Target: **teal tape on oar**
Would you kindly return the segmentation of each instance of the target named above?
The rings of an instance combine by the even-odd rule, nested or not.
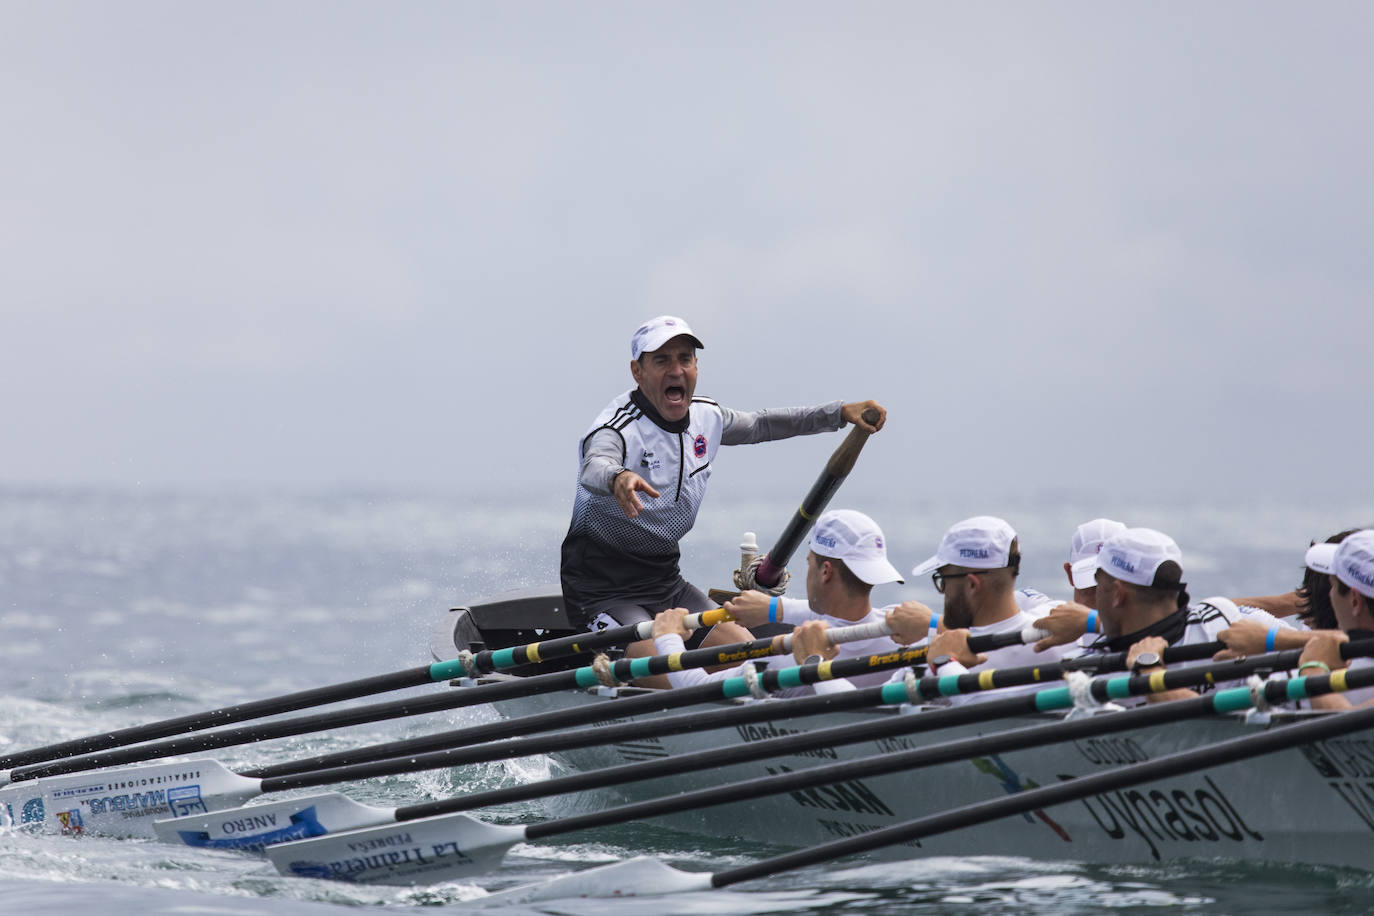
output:
[[[1104,686],[1106,697],[1110,700],[1128,698],[1133,695],[1130,689],[1131,677],[1115,677],[1107,680]]]
[[[1067,687],[1052,687],[1039,690],[1034,695],[1036,711],[1050,711],[1064,708],[1073,704],[1072,695]]]
[[[429,667],[431,680],[440,681],[469,676],[460,660],[455,659],[433,664]]]
[[[963,692],[960,688],[959,675],[946,675],[938,678],[937,686],[941,696],[950,696],[957,695]]]
[[[910,702],[905,684],[901,683],[891,683],[882,685],[880,693],[880,703],[888,705],[896,705]]]
[[[1287,682],[1287,689],[1286,693],[1289,700],[1299,700],[1308,698],[1307,683],[1307,676],[1290,678]]]
[[[499,669],[516,667],[515,653],[513,648],[507,648],[494,651],[492,654],[492,663],[495,668]]]
[[[788,688],[804,686],[805,682],[802,680],[800,667],[789,667],[778,672],[777,677],[779,688]]]
[[[1219,713],[1249,710],[1253,705],[1253,699],[1249,687],[1238,687],[1219,690],[1212,695],[1214,711]]]
[[[722,682],[722,693],[727,698],[738,698],[750,695],[749,687],[743,678],[732,678]]]
[[[576,686],[586,688],[595,687],[600,686],[600,682],[594,670],[589,665],[576,670]]]

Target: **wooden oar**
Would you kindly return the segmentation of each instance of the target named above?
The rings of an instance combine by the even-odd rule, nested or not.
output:
[[[175,738],[159,742],[46,762],[14,769],[8,776],[14,782],[207,750],[395,718],[411,716],[573,688],[599,687],[602,683],[594,665],[577,669],[458,689],[443,694],[345,709],[333,712]],[[624,683],[646,675],[723,664],[790,653],[791,634],[747,642],[657,656],[618,660],[608,665],[608,673]],[[833,629],[830,637],[833,642],[857,641],[891,633],[885,622]]]
[[[568,793],[749,762],[784,755],[928,732],[959,725],[977,724],[1013,715],[1066,708],[1074,703],[1066,688],[1048,688],[1036,694],[833,727],[578,774],[385,811],[361,805],[335,793],[254,805],[250,813],[274,819],[257,831],[244,827],[242,811],[234,810],[155,823],[158,836],[166,841],[254,848],[281,841],[280,824],[310,824],[314,836],[371,824],[415,819],[513,801]],[[593,733],[560,733],[518,741],[500,742],[449,754],[432,754],[263,779],[260,790],[267,792],[298,789],[485,760],[493,760],[635,738],[735,725],[852,708],[875,703],[901,704],[909,699],[904,684],[889,684],[863,690],[771,702],[699,716],[684,716],[598,727]],[[1301,650],[1170,672],[1164,679],[1156,675],[1097,679],[1090,687],[1098,700],[1171,690],[1239,676],[1296,660]],[[950,694],[955,687],[968,691],[990,687],[974,678],[932,677],[918,681],[918,691],[927,698]],[[604,704],[596,704],[602,718],[613,714]],[[1028,680],[1041,669],[1019,669]],[[621,699],[612,708],[618,716]],[[803,674],[820,666],[805,666]]]
[[[524,826],[491,825],[459,813],[403,820],[398,808],[398,824],[349,831],[266,847],[266,853],[281,873],[379,883],[414,883],[419,880],[449,880],[487,871],[515,844],[616,824],[929,765],[1248,708],[1252,701],[1250,688],[1234,688],[1191,700],[1151,705],[1107,715],[971,738],[941,745],[753,779]],[[1020,801],[1003,811],[1004,798],[929,817],[711,876],[709,886],[721,886],[963,826],[967,811],[1021,813],[1113,788],[1157,779],[1315,740],[1311,735],[1274,742],[1272,738],[1316,723],[1306,723],[1205,747],[1126,768],[1134,772],[1134,781],[1119,782],[1122,771],[1085,777],[1052,788],[1060,791],[1032,790],[1010,797]],[[1324,717],[1325,727],[1313,731],[1322,738],[1374,726],[1374,709],[1356,723],[1329,724],[1359,714],[1345,713]],[[1306,681],[1332,680],[1325,676],[1266,684],[1265,697],[1279,703],[1306,692]],[[1352,672],[1339,686],[1374,684],[1374,668]],[[415,855],[359,855],[359,850],[408,850]],[[1206,762],[1172,768],[1196,757]],[[1216,752],[1222,745],[1231,747],[1230,754]],[[421,806],[405,809],[407,817]],[[1084,793],[1082,784],[1095,784]]]
[[[463,677],[471,674],[461,660],[451,660],[389,673],[98,734],[0,756],[0,771],[202,730],[396,690]],[[649,638],[653,622],[647,622],[500,650],[488,650],[474,654],[473,662],[482,674],[558,657],[563,657]],[[729,613],[719,608],[687,616],[683,625],[690,630],[731,619]]]
[[[789,560],[854,465],[870,434],[860,426],[855,425],[829,459],[826,466],[773,546],[762,559],[755,573],[755,582],[769,589],[778,584]],[[878,409],[870,407],[863,412],[862,419],[869,424],[875,424],[880,416]]]

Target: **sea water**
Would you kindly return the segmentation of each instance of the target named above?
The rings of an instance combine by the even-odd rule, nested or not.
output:
[[[448,608],[508,589],[557,582],[557,547],[567,524],[568,493],[503,495],[26,489],[0,489],[0,752],[425,664],[429,630]],[[628,914],[877,913],[1086,913],[1104,910],[1233,913],[1365,912],[1374,909],[1374,873],[1203,860],[1118,868],[1021,858],[925,859],[897,863],[850,861],[783,874],[730,889],[655,900],[564,900],[500,912]],[[417,888],[368,887],[279,876],[261,857],[133,840],[45,835],[0,828],[0,913],[321,914],[368,908],[407,912],[471,912],[467,903],[497,889],[647,852],[686,869],[719,870],[780,851],[663,830],[651,821],[515,848],[499,875]],[[1018,527],[1025,557],[1021,584],[1064,595],[1062,564],[1073,526],[1100,513],[1167,530],[1183,547],[1194,596],[1273,594],[1295,586],[1307,540],[1374,520],[1372,506],[1168,499],[1133,505],[1047,495],[1003,499],[897,498],[858,490],[835,502],[866,509],[881,520],[895,565],[906,570],[932,552],[944,527],[961,517],[994,510]],[[795,493],[750,493],[709,504],[684,546],[684,573],[702,587],[729,587],[742,532],[755,529],[765,549],[795,509]],[[211,755],[234,770],[490,720],[496,713],[479,707],[226,749]],[[392,806],[544,778],[558,765],[543,757],[358,782],[338,788],[362,802]],[[874,601],[939,600],[927,580],[879,588]],[[528,822],[548,815],[538,801],[482,812],[491,819]]]

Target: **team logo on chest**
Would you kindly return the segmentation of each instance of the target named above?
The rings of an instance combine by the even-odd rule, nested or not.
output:
[[[693,444],[693,449],[695,457],[700,458],[705,457],[707,450],[707,441],[704,435],[697,435]]]

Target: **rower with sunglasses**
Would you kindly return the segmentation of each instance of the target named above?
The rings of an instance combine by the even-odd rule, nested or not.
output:
[[[987,515],[961,520],[945,532],[935,555],[912,570],[915,576],[931,575],[936,591],[944,596],[943,613],[932,617],[932,628],[939,628],[930,640],[928,657],[931,672],[943,676],[991,668],[1005,668],[1047,664],[1078,653],[1075,645],[1056,646],[1038,654],[1031,645],[1014,645],[976,656],[968,650],[968,637],[1022,631],[1033,625],[1036,619],[1043,616],[1043,607],[1028,611],[1018,605],[1015,592],[1021,557],[1016,531],[1005,520]],[[988,697],[989,691],[948,697],[951,703],[975,702]],[[1034,691],[1040,684],[1022,688],[1011,688],[995,692],[1001,698],[1012,692]]]

